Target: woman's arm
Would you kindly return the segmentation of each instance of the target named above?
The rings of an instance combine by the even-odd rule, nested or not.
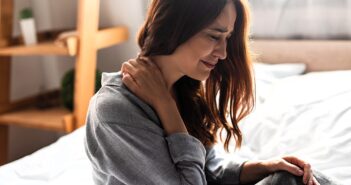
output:
[[[152,107],[153,107],[160,119],[167,136],[166,138],[170,157],[173,163],[168,165],[171,168],[176,169],[177,173],[165,172],[169,176],[173,176],[180,179],[180,183],[170,179],[168,183],[161,183],[155,182],[155,184],[206,184],[206,179],[204,170],[205,160],[205,152],[204,147],[200,141],[194,137],[188,134],[187,130],[179,112],[175,101],[166,86],[163,76],[157,66],[150,61],[138,60],[130,60],[122,65],[122,70],[123,76],[122,81],[129,89],[133,93]],[[156,166],[157,168],[158,164],[154,163],[150,167]],[[157,147],[153,153],[158,153]],[[155,171],[150,171],[150,174],[155,173]]]
[[[166,84],[160,70],[153,62],[148,59],[144,57],[145,58],[139,58],[135,60],[130,60],[122,65],[123,82],[130,90],[147,103],[153,107],[156,111],[158,115],[168,136],[175,133],[188,133],[184,123],[181,117],[175,102],[166,86]]]
[[[94,173],[94,178],[97,184],[142,184],[199,185],[206,184],[205,174],[203,169],[205,164],[205,148],[199,140],[192,136],[186,133],[177,133],[166,136],[163,129],[159,125],[159,121],[151,108],[129,91],[124,85],[120,84],[120,86],[114,84],[110,86],[103,86],[90,102],[87,118],[86,131],[86,152],[93,165]]]
[[[264,161],[248,161],[244,163],[242,169],[240,176],[240,182],[243,184],[249,183],[256,182],[262,179],[272,173],[274,172],[272,171],[270,171]]]
[[[255,161],[249,161],[244,164],[240,176],[240,182],[244,184],[249,183],[256,182],[273,173],[277,171],[287,171],[292,174],[298,176],[303,176],[303,182],[308,185],[320,185],[317,181],[313,176],[310,164],[296,157],[288,156],[278,159],[269,160]]]
[[[226,157],[225,153],[224,148],[218,147],[216,146],[206,147],[206,156],[205,171],[207,182],[210,184],[225,184],[238,185],[240,184],[240,180],[239,176],[241,173],[243,162]]]
[[[167,135],[170,135],[176,133],[188,133],[184,123],[181,117],[175,102],[172,98],[170,98],[163,100],[159,100],[159,101],[154,107],[162,123]]]

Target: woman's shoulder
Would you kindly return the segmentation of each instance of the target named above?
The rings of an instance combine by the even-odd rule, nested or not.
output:
[[[108,117],[104,115],[109,115],[111,116],[116,114],[117,113],[115,112],[120,112],[124,113],[131,109],[134,109],[133,102],[132,102],[126,98],[126,93],[123,93],[123,91],[127,91],[124,86],[122,82],[122,76],[120,72],[117,72],[113,73],[103,73],[102,76],[101,85],[102,85],[98,92],[96,93],[92,99],[93,106],[96,111],[103,118],[104,118]],[[111,114],[111,113],[115,113],[115,114]]]
[[[118,122],[124,124],[128,124],[129,122],[140,122],[151,121],[157,124],[157,125],[161,125],[157,116],[153,109],[148,105],[136,96],[123,84],[122,80],[122,76],[120,72],[115,73],[103,73],[102,78],[102,86],[100,90],[95,94],[91,101],[90,107],[95,114],[101,122],[106,123],[114,123]],[[132,123],[137,124],[139,123]]]
[[[107,86],[120,86],[124,83],[122,81],[122,77],[123,77],[121,72],[120,71],[118,72],[103,72],[102,74],[101,83],[102,87]]]

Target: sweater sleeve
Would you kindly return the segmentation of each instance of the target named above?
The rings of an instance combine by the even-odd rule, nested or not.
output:
[[[181,184],[188,185],[192,184],[197,185],[207,184],[204,170],[206,150],[200,141],[191,135],[184,133],[180,133],[164,136],[162,129],[157,126],[151,121],[137,114],[127,118],[128,112],[120,112],[119,115],[123,115],[123,119],[116,119],[112,122],[105,122],[98,118],[99,112],[92,111],[90,106],[87,119],[86,151],[94,169],[95,181],[99,181],[103,184],[172,184],[177,185]]]
[[[206,156],[206,164],[205,168],[207,181],[210,184],[232,185],[239,185],[240,183],[240,175],[244,162],[238,162],[234,160],[234,156],[233,158],[229,158],[227,157],[215,147],[208,147],[210,148],[206,148],[207,153]]]

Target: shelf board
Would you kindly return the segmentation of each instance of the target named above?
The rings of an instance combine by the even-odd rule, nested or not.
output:
[[[118,44],[119,44],[129,39],[129,32],[127,27],[121,26],[116,26],[118,27],[114,27],[100,30],[97,35],[96,48],[99,49],[100,49],[112,46]]]
[[[5,56],[14,55],[18,56],[37,55],[69,55],[68,49],[67,48],[57,44],[54,43],[56,42],[48,42],[44,43],[41,43],[33,45],[25,46],[15,46],[3,48],[0,48],[0,56]]]
[[[0,47],[3,47],[7,45],[7,41],[6,40],[2,40],[0,37]]]
[[[40,41],[40,43],[33,45],[20,45],[0,48],[0,56],[18,56],[41,55],[56,55],[75,56],[77,53],[79,45],[79,39],[77,31],[68,31],[66,32],[62,32],[62,34],[58,35],[56,39],[52,39],[52,41]],[[129,39],[129,32],[127,27],[121,26],[114,27],[100,30],[99,30],[97,34],[96,47],[98,49],[109,47],[114,45],[119,44]]]
[[[26,127],[31,128],[35,128],[49,130],[54,131],[71,132],[73,129],[73,113],[67,109],[62,107],[58,107],[43,109],[39,109],[32,107],[28,108],[14,111],[8,113],[0,114],[0,124],[5,125],[13,125]]]

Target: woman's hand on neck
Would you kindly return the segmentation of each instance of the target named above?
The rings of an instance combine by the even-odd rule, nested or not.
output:
[[[168,91],[169,91],[173,98],[175,98],[173,88],[174,84],[185,74],[183,74],[180,72],[179,71],[175,65],[172,64],[176,63],[172,61],[176,60],[176,59],[170,55],[161,55],[157,56],[150,57],[150,58],[159,68],[163,76],[167,86]]]

